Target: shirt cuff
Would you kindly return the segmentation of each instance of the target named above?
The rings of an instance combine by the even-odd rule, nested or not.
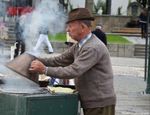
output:
[[[45,75],[47,75],[48,67],[46,67],[45,70]]]

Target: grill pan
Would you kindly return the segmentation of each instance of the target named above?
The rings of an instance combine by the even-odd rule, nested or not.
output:
[[[38,83],[38,74],[33,73],[35,74],[29,72],[29,68],[31,63],[35,58],[36,60],[36,57],[28,53],[22,53],[24,54],[20,55],[14,59],[6,63],[6,67],[7,67],[12,70],[16,72],[24,77],[25,77],[37,83]]]

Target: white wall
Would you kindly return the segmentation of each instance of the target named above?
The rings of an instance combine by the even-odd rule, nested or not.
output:
[[[127,9],[129,0],[112,0],[111,13],[113,15],[117,15],[118,11],[118,7],[122,6],[121,13],[123,15],[127,15]],[[131,0],[131,2],[137,1],[135,0]]]
[[[127,15],[127,8],[129,0],[112,0],[112,1],[111,5],[112,3],[111,10],[111,15],[117,15],[118,11],[118,7],[122,6],[122,7],[121,11],[122,15]],[[84,7],[85,5],[85,0],[69,0],[73,6],[73,8],[80,7]],[[135,1],[137,0],[131,0],[131,2]],[[97,0],[93,0],[95,1],[96,4],[97,2]],[[102,0],[105,1],[107,0]]]
[[[111,8],[111,14],[113,15],[117,15],[118,11],[118,9],[121,5],[122,9],[121,10],[121,14],[126,15],[128,3],[128,0],[118,0],[120,1],[117,0],[113,0]]]
[[[85,7],[85,0],[69,0],[70,2],[73,6],[73,8],[84,7]]]

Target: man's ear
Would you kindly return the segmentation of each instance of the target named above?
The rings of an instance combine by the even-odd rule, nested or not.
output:
[[[81,23],[81,26],[83,29],[88,27],[87,26],[87,25],[83,23]]]

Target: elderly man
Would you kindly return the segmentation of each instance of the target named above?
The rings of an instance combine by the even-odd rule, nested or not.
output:
[[[84,115],[114,115],[115,113],[116,96],[115,95],[113,83],[113,73],[110,58],[109,53],[106,47],[96,36],[91,33],[91,23],[94,19],[90,13],[86,8],[76,8],[78,9],[73,9],[69,14],[69,18],[67,22],[67,24],[66,31],[70,33],[68,34],[72,37],[71,38],[77,41],[74,45],[58,56],[45,59],[40,58],[34,61],[33,60],[29,69],[30,72],[37,72],[43,74],[45,74],[51,76],[55,76],[60,79],[70,79],[75,78],[75,85],[78,92],[80,101],[83,108]]]

